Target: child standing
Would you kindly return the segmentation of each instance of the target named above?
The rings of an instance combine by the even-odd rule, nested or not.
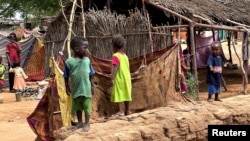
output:
[[[72,114],[76,114],[78,122],[76,126],[76,130],[83,127],[83,131],[87,132],[89,130],[90,126],[89,122],[90,118],[91,110],[91,99],[93,91],[93,82],[92,78],[94,74],[95,73],[91,64],[91,62],[88,56],[88,44],[89,44],[86,38],[78,37],[74,37],[71,41],[70,46],[73,51],[74,55],[66,60],[65,65],[64,75],[67,94],[69,95],[71,92],[73,98],[72,103]],[[82,111],[84,111],[85,115],[85,123],[83,126],[82,115]],[[70,77],[70,82],[71,86],[69,86],[69,79]]]
[[[130,113],[129,102],[132,101],[131,94],[132,88],[130,71],[130,67],[129,60],[127,56],[122,50],[125,45],[125,39],[120,35],[115,35],[112,40],[112,44],[114,55],[113,53],[112,60],[112,72],[111,77],[113,86],[112,88],[111,101],[118,104],[119,110],[116,114],[112,115],[114,116],[118,116],[129,115]],[[125,106],[125,112],[123,109],[123,102]]]
[[[222,101],[219,97],[220,90],[222,78],[222,69],[223,65],[221,55],[221,43],[218,41],[214,41],[211,45],[211,50],[212,54],[209,57],[207,61],[207,75],[208,93],[208,101],[210,102],[214,101],[212,99],[212,95],[215,94],[215,101]]]
[[[2,64],[2,56],[0,56],[0,94],[2,91],[4,81],[6,68],[4,64]]]
[[[18,41],[16,34],[13,32],[14,33],[10,33],[10,35],[8,37],[10,42],[7,44],[6,45],[6,56],[8,61],[8,65],[9,69],[15,67],[15,63],[21,63],[21,54],[20,56],[21,50],[22,52],[21,46]],[[9,72],[8,76],[9,78],[9,88],[10,92],[15,92],[14,87],[13,89],[14,83],[15,74],[13,72]]]
[[[25,78],[26,80],[28,77],[25,73],[22,67],[20,67],[20,63],[14,63],[13,66],[14,64],[15,68],[11,68],[9,71],[13,73],[13,71],[15,75],[14,79],[14,83],[13,88],[14,88],[16,92],[20,92],[24,90],[26,86]]]

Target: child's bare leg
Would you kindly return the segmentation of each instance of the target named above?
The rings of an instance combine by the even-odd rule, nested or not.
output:
[[[118,109],[119,109],[117,113],[113,114],[112,117],[117,116],[124,116],[123,102],[119,102],[121,103],[117,103]]]
[[[220,100],[219,98],[219,94],[217,93],[215,93],[215,101],[219,101],[222,102],[221,98]]]
[[[212,102],[213,101],[212,98],[212,94],[208,94],[208,100],[207,98],[208,102]]]
[[[83,129],[83,131],[87,132],[90,128],[90,122],[89,124],[90,116],[90,115],[85,114],[85,123]]]
[[[82,111],[76,111],[77,118],[78,122],[76,126],[78,128],[84,127],[83,126],[82,115]]]
[[[126,101],[124,102],[125,106],[125,115],[129,115],[131,113],[130,110],[130,106],[129,101]]]
[[[187,86],[185,76],[182,72],[180,75],[181,79],[181,87],[182,93],[187,93]]]
[[[121,102],[122,103],[118,103],[119,111],[120,113],[124,113],[123,107],[123,103]]]

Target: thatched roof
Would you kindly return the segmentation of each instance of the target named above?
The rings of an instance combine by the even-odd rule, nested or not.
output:
[[[176,17],[163,12],[156,8],[151,5],[147,4],[147,1],[151,1],[163,6],[173,11],[191,19],[197,22],[203,22],[196,16],[200,16],[214,22],[216,24],[222,23],[226,25],[231,25],[225,20],[229,19],[244,24],[250,25],[250,0],[145,0],[145,6],[149,13],[152,18],[153,24],[162,24],[168,22],[171,24],[176,24],[177,22]],[[114,0],[109,4],[111,10],[115,11],[120,14],[128,14],[130,10],[135,8],[142,9],[143,5],[143,0]],[[102,0],[104,1],[96,0],[84,0],[85,10],[92,8],[101,10],[108,6],[108,0]],[[66,14],[70,14],[71,9],[72,5],[72,1],[68,2],[64,9]],[[60,13],[57,19],[63,18],[62,12]]]
[[[246,0],[194,0],[158,0],[160,5],[161,5],[174,11],[191,19],[195,19],[194,15],[198,15],[213,21],[220,23],[228,24],[226,20],[227,19],[250,25],[250,8],[249,10],[250,5],[250,1]]]

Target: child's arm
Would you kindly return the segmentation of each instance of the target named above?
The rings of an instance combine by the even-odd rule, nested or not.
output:
[[[208,58],[207,63],[207,65],[210,71],[213,72],[214,72],[213,64],[213,60],[211,54]]]
[[[120,63],[118,58],[115,56],[113,56],[112,59],[112,65],[111,78],[112,84],[114,84],[114,79],[117,73],[119,66]]]
[[[22,75],[24,79],[27,79],[28,77],[25,73],[23,69],[22,71]]]
[[[66,93],[68,95],[70,95],[71,92],[69,84],[69,69],[65,63],[64,76],[65,83]]]
[[[214,66],[210,65],[209,66],[210,71],[214,71],[213,67]]]
[[[9,70],[9,72],[15,72],[15,70],[11,67]]]
[[[10,59],[9,53],[10,49],[10,47],[8,43],[6,46],[6,54],[8,62],[12,68],[13,63],[12,65],[12,63]]]
[[[113,65],[112,68],[112,72],[111,76],[112,84],[114,84],[114,79],[118,70],[119,65]]]
[[[94,69],[93,68],[92,64],[90,64],[90,77],[89,77],[91,84],[91,90],[93,96],[94,94],[94,84],[93,77],[95,73]]]

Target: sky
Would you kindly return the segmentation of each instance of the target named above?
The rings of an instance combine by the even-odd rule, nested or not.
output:
[[[22,20],[21,15],[21,14],[17,12],[15,15],[15,19],[20,20]]]

